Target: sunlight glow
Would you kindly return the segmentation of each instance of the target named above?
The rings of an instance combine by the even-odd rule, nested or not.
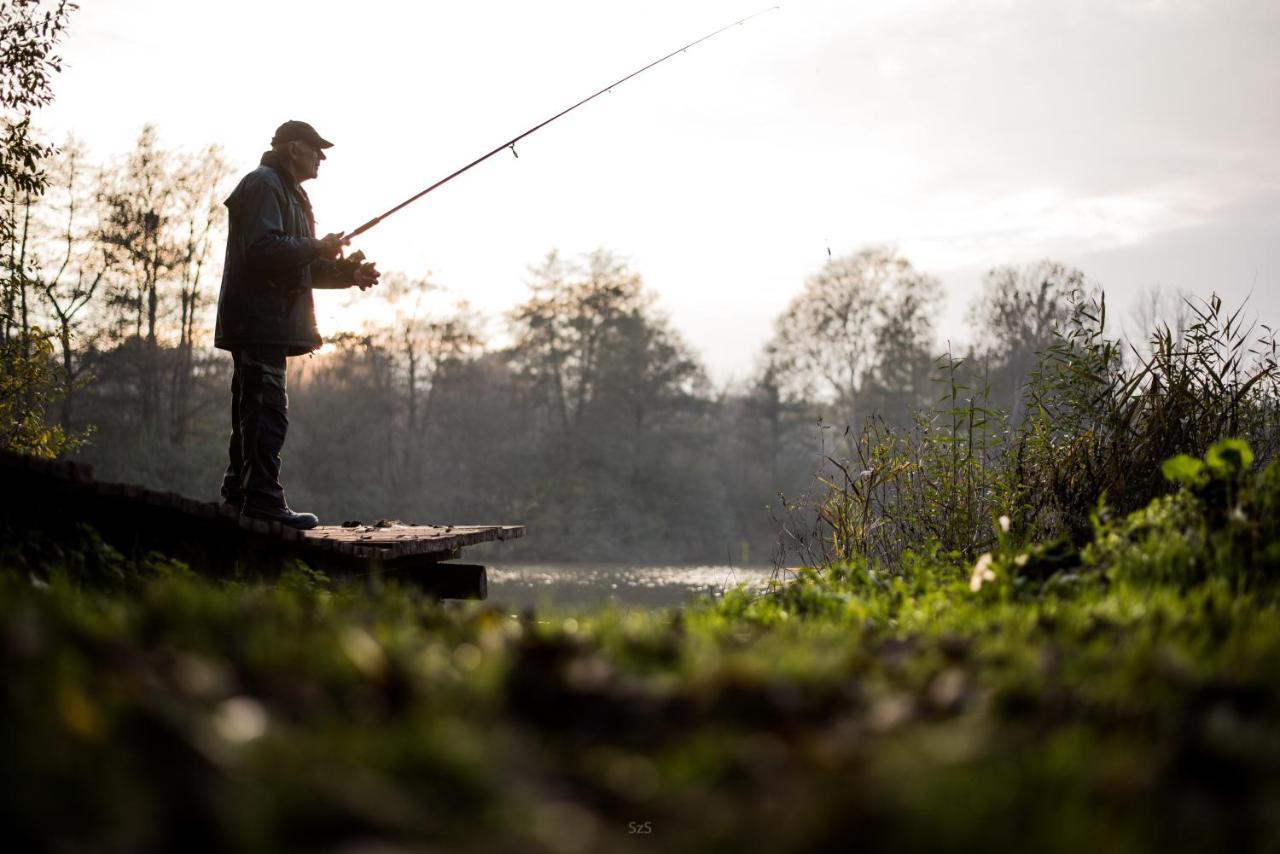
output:
[[[945,337],[964,337],[958,321],[986,267],[1051,257],[1083,268],[1121,300],[1153,284],[1240,299],[1251,289],[1263,316],[1280,316],[1280,273],[1280,112],[1264,109],[1280,86],[1280,6],[1102,1],[1061,4],[925,1],[887,5],[803,0],[679,56],[523,142],[519,159],[498,156],[360,238],[359,246],[384,269],[419,275],[428,270],[493,319],[524,298],[527,267],[555,247],[570,256],[602,246],[628,257],[717,378],[744,374],[776,316],[828,256],[887,241],[948,285]],[[167,145],[223,144],[238,174],[254,166],[273,128],[286,117],[306,118],[337,143],[310,191],[322,231],[347,230],[630,69],[751,10],[734,0],[589,3],[584,0],[408,4],[369,0],[354,18],[345,4],[233,0],[217,5],[120,0],[83,5],[67,40],[56,102],[40,118],[55,137],[78,130],[101,158],[126,150],[144,122],[156,122]],[[261,62],[226,62],[228,46],[242,46],[249,31],[288,33],[309,83],[285,88],[265,85]],[[327,333],[385,315],[387,308],[321,297],[321,325]]]

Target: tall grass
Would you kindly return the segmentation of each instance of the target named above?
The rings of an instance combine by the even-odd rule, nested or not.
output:
[[[816,507],[822,562],[866,558],[891,569],[900,567],[904,552],[928,548],[970,557],[992,548],[1002,527],[1024,540],[1083,542],[1090,535],[1092,518],[1100,502],[1122,514],[1135,510],[1171,488],[1161,474],[1162,462],[1181,453],[1201,458],[1216,440],[1239,436],[1257,451],[1261,465],[1275,456],[1280,440],[1280,376],[1275,330],[1244,320],[1244,307],[1226,311],[1219,297],[1189,304],[1195,320],[1177,336],[1166,324],[1152,330],[1146,352],[1107,335],[1105,295],[1073,294],[1070,316],[1039,360],[1023,392],[1025,414],[1020,421],[992,404],[989,390],[967,361],[947,355],[939,361],[936,380],[943,391],[934,407],[918,413],[909,429],[897,428],[877,418],[864,426],[846,457],[830,456]]]
[[[949,354],[939,361],[936,380],[945,392],[933,409],[916,413],[911,428],[901,429],[878,417],[863,427],[848,458],[827,457],[831,472],[820,479],[827,491],[817,511],[830,530],[828,560],[845,560],[858,556],[895,567],[906,549],[926,543],[948,552],[974,553],[989,547],[992,520],[1008,510],[1009,497],[1017,492],[1012,468],[1002,462],[1009,457],[1010,432],[1007,413],[988,405],[988,389],[967,378],[967,362]]]

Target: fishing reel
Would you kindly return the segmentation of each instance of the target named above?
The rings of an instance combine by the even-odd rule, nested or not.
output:
[[[358,250],[348,256],[341,256],[334,262],[341,277],[354,279],[356,270],[365,262],[366,257],[362,251]],[[361,290],[366,290],[368,286],[364,286]]]

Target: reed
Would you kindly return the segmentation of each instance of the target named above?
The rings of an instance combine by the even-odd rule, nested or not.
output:
[[[1164,461],[1179,454],[1202,457],[1215,442],[1232,436],[1247,441],[1263,466],[1274,457],[1280,440],[1280,380],[1275,330],[1246,319],[1244,306],[1227,311],[1219,297],[1187,302],[1195,320],[1178,334],[1164,323],[1151,331],[1146,349],[1107,335],[1106,295],[1076,292],[1068,321],[1055,331],[1054,342],[1041,353],[1023,392],[1023,417],[992,405],[990,390],[972,364],[949,353],[939,360],[935,379],[942,391],[933,407],[917,413],[907,429],[874,417],[861,429],[846,456],[829,455],[819,481],[823,489],[813,503],[821,545],[810,549],[826,564],[861,558],[898,570],[907,551],[925,549],[971,558],[994,547],[998,528],[1015,529],[1027,542],[1083,542],[1092,534],[1092,519],[1100,503],[1123,515],[1171,491],[1161,469]]]

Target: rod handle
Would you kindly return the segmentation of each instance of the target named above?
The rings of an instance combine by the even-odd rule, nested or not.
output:
[[[376,225],[381,221],[382,217],[378,216],[368,221],[356,228],[348,232],[343,233],[343,237],[348,240],[358,236]]]

